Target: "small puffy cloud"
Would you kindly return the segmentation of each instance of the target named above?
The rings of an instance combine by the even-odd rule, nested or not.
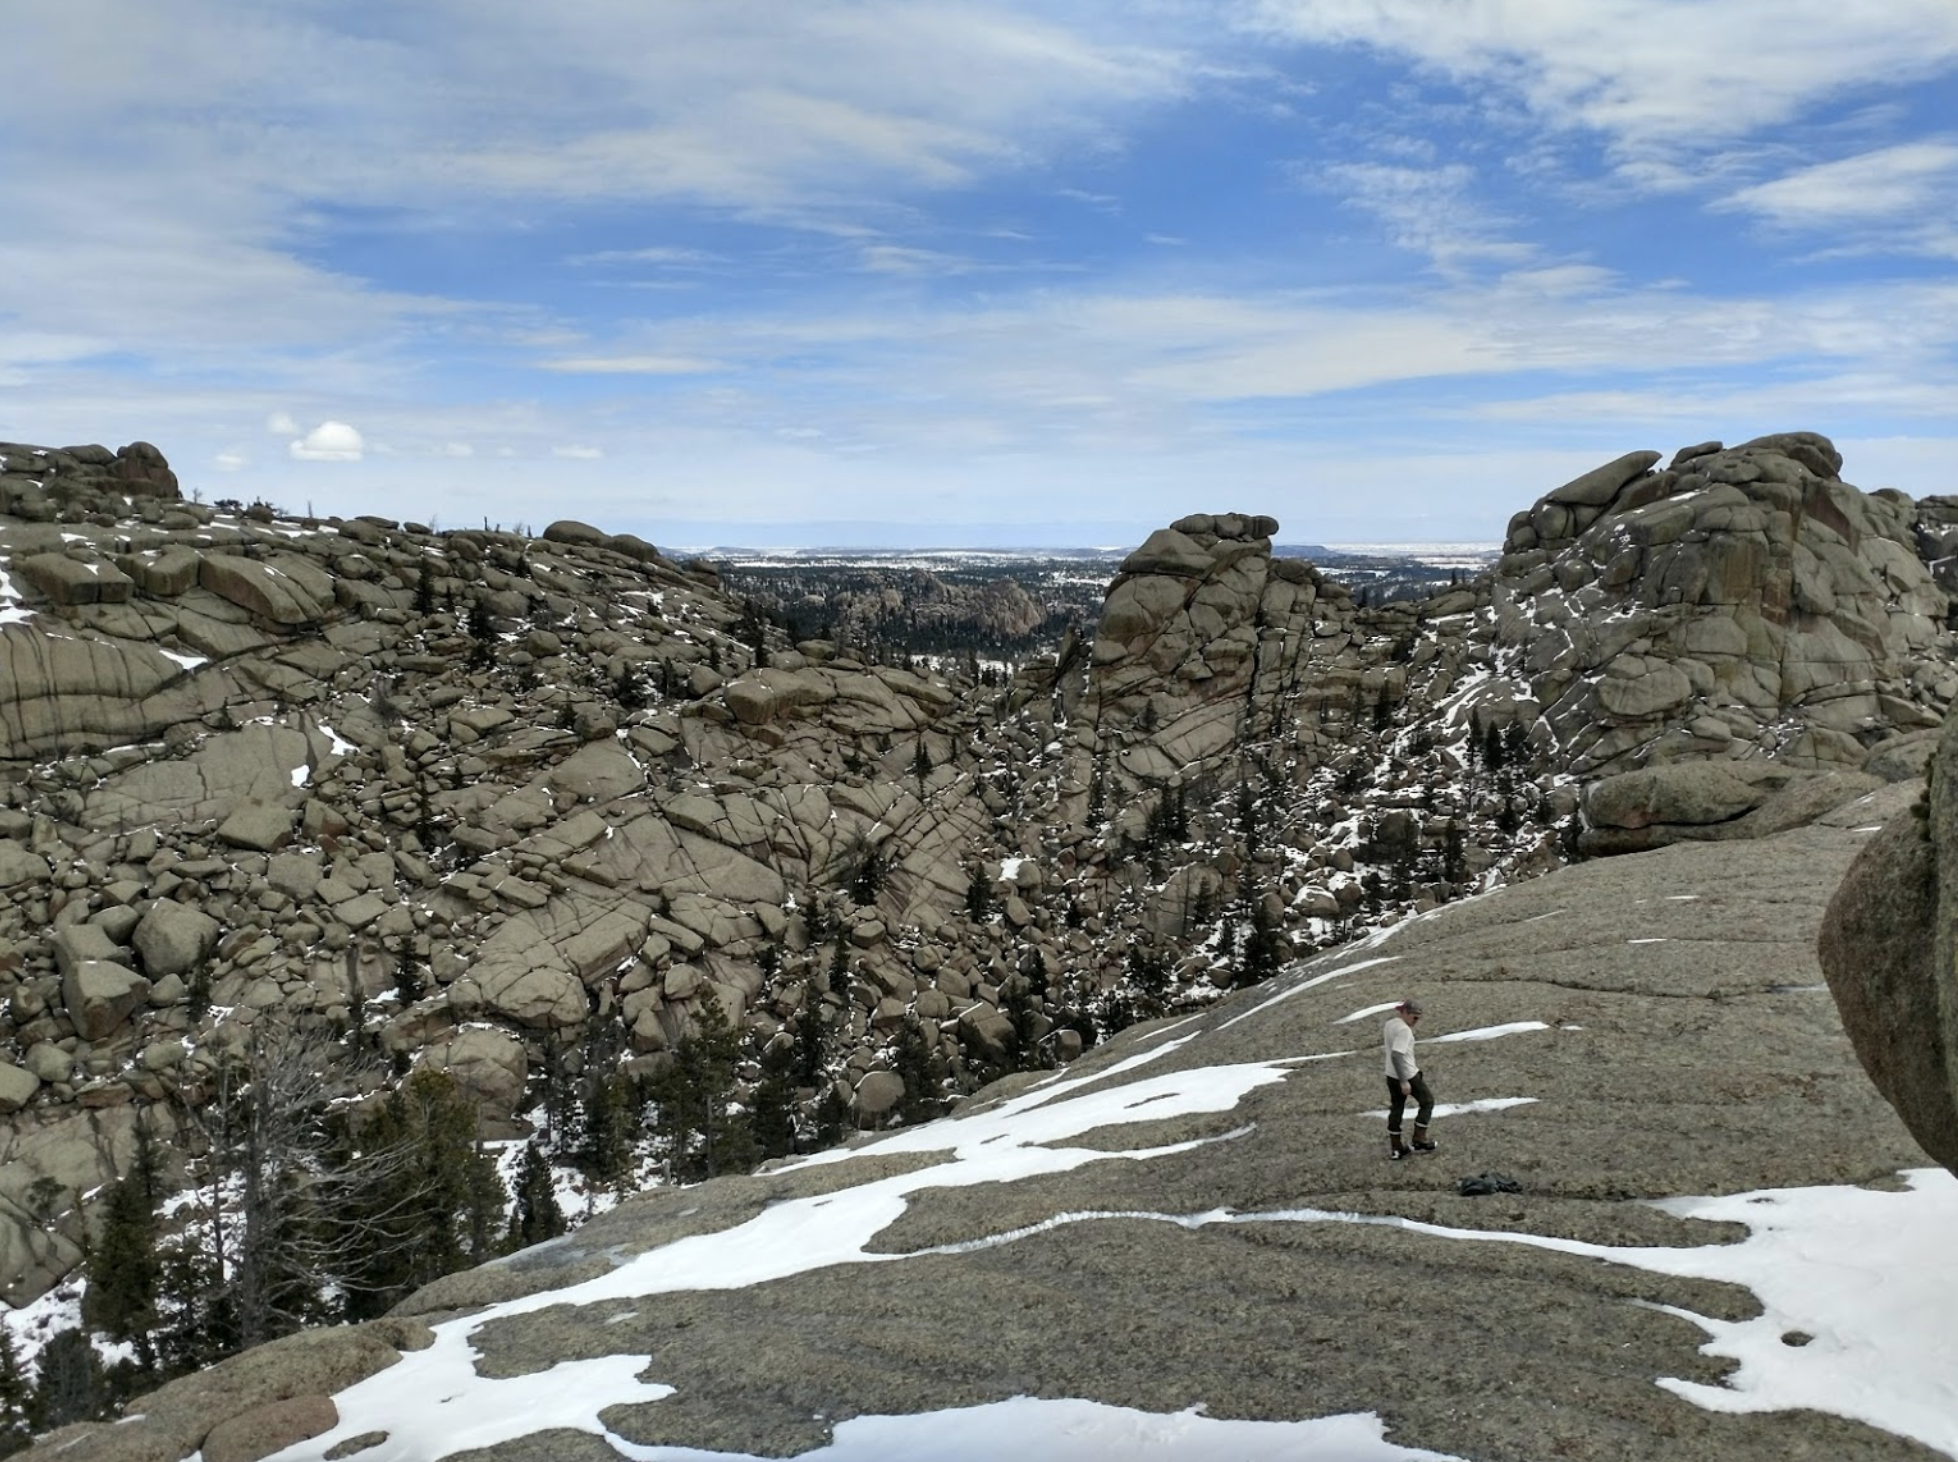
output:
[[[339,462],[360,461],[367,446],[360,433],[352,426],[343,422],[328,420],[289,444],[289,452],[294,459],[304,461]]]
[[[442,445],[438,450],[437,455],[448,458],[469,458],[474,456],[474,448],[470,444],[461,442],[449,442]]]
[[[575,460],[597,460],[605,456],[601,448],[585,445],[565,445],[552,448],[553,457]]]
[[[231,472],[242,470],[250,465],[250,457],[239,450],[227,450],[219,453],[213,459],[215,465],[220,471]]]
[[[267,419],[265,425],[267,431],[272,434],[285,437],[292,437],[300,431],[297,423],[287,412],[273,412]]]

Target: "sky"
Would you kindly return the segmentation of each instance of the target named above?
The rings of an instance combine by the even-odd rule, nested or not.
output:
[[[1927,0],[611,0],[9,0],[0,106],[0,440],[157,444],[193,494],[458,527],[578,519],[668,545],[1122,545],[1189,511],[1269,512],[1289,542],[1495,542],[1511,514],[1580,471],[1624,452],[1803,428],[1835,438],[1850,482],[1922,496],[1958,487],[1958,4]]]

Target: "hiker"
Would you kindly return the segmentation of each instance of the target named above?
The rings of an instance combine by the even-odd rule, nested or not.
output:
[[[1438,1147],[1428,1136],[1434,1101],[1414,1056],[1414,1028],[1424,1012],[1420,1001],[1409,998],[1399,1003],[1383,1027],[1385,1077],[1389,1092],[1388,1133],[1390,1141],[1389,1160],[1401,1160],[1411,1153],[1433,1153]],[[1412,1144],[1403,1143],[1402,1120],[1406,1102],[1410,1094],[1418,1104]]]

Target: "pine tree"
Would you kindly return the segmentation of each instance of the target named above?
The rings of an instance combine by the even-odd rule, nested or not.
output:
[[[76,1422],[101,1419],[112,1401],[109,1386],[100,1360],[86,1336],[80,1329],[66,1329],[53,1335],[39,1354],[39,1381],[33,1405],[40,1428],[54,1429]]]
[[[940,1115],[944,1111],[943,1084],[944,1076],[943,1061],[934,1043],[928,1041],[917,1018],[911,1015],[898,1031],[892,1049],[893,1069],[904,1082],[904,1096],[898,1109],[899,1117],[908,1125],[922,1123]]]
[[[509,1243],[512,1248],[522,1248],[559,1236],[566,1231],[566,1222],[556,1198],[554,1180],[548,1160],[537,1142],[526,1142],[516,1177],[514,1204],[509,1227]]]
[[[10,1456],[28,1447],[36,1428],[35,1395],[22,1370],[10,1327],[0,1322],[0,1457]]]
[[[330,1215],[337,1241],[335,1279],[344,1293],[347,1319],[366,1319],[383,1312],[410,1291],[441,1276],[491,1257],[501,1232],[508,1193],[476,1136],[476,1110],[447,1074],[424,1068],[410,1076],[359,1129],[358,1153],[366,1155],[365,1165],[350,1161],[344,1174],[346,1195]]]
[[[918,739],[911,769],[921,794],[933,769],[929,748],[924,738],[921,735]]]
[[[425,986],[411,943],[404,938],[398,950],[394,973],[394,985],[403,1006],[411,1005],[425,994]]]
[[[1251,905],[1251,928],[1243,948],[1240,984],[1251,984],[1270,979],[1278,973],[1283,953],[1283,946],[1274,920],[1262,895],[1254,890],[1248,895]]]
[[[486,601],[480,596],[471,602],[466,623],[467,633],[472,642],[468,662],[472,669],[486,669],[494,664],[497,639]]]
[[[1239,783],[1236,801],[1236,809],[1239,832],[1247,856],[1255,855],[1259,846],[1260,832],[1257,802],[1249,781]]]
[[[970,868],[965,896],[965,907],[968,918],[977,923],[985,923],[992,915],[994,899],[992,885],[984,864],[976,863]]]
[[[689,1027],[675,1047],[670,1061],[654,1080],[650,1091],[657,1110],[655,1130],[666,1141],[672,1175],[683,1180],[708,1179],[722,1172],[743,1171],[754,1162],[754,1139],[743,1117],[728,1111],[734,1088],[734,1068],[739,1056],[739,1037],[711,993],[692,1011]]]
[[[750,1105],[750,1122],[756,1147],[763,1160],[789,1156],[795,1149],[795,1099],[796,1051],[792,1049],[766,1050],[761,1058],[762,1078],[755,1086]]]
[[[101,1229],[90,1246],[84,1266],[88,1281],[80,1310],[84,1323],[119,1343],[133,1345],[139,1369],[153,1371],[157,1360],[151,1332],[157,1321],[157,1300],[161,1273],[156,1230],[146,1182],[134,1175],[113,1184],[104,1207]]]

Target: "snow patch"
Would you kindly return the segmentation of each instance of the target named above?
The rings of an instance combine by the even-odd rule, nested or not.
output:
[[[1438,1119],[1443,1117],[1498,1112],[1525,1105],[1538,1103],[1540,1099],[1533,1097],[1506,1097],[1481,1099],[1463,1103],[1438,1103],[1433,1110],[1433,1116]],[[1360,1115],[1377,1119],[1386,1119],[1389,1114],[1385,1108],[1365,1112]]]
[[[1524,1021],[1462,1031],[1428,1038],[1431,1043],[1468,1042],[1488,1040],[1512,1034],[1549,1029],[1547,1023],[1540,1021]]]

